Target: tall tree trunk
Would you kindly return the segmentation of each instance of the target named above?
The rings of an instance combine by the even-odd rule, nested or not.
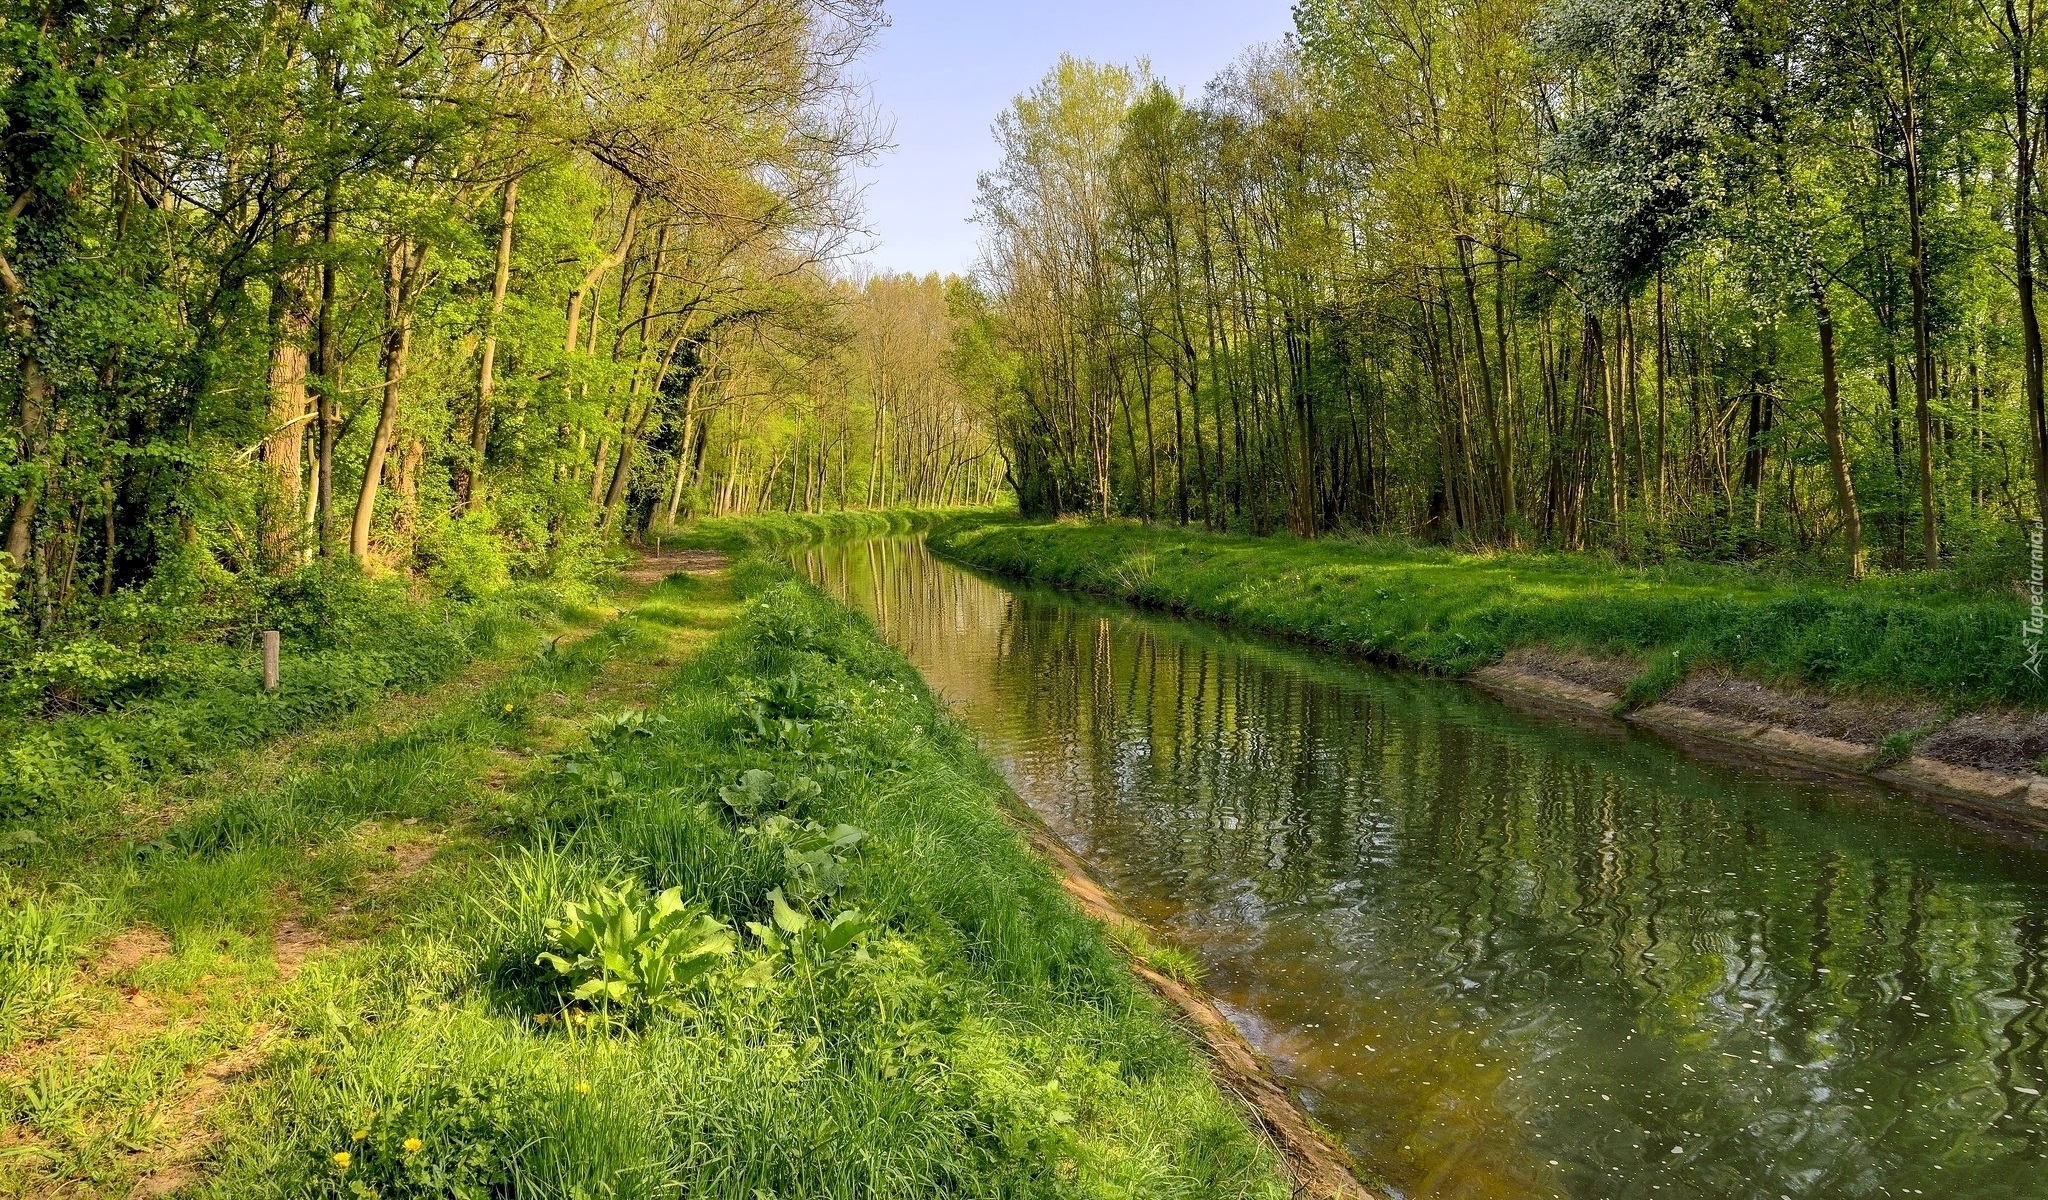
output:
[[[666,510],[667,522],[672,525],[677,520],[693,464],[692,443],[696,436],[695,386],[694,382],[686,396],[680,437],[677,446],[677,466]],[[846,439],[842,437],[841,490],[840,507],[845,507],[845,449]]]
[[[1670,348],[1664,273],[1660,267],[1656,282],[1657,366],[1655,467],[1657,476],[1656,491],[1656,505],[1657,521],[1662,521],[1666,510],[1668,486],[1667,453],[1667,377],[1670,365]]]
[[[265,553],[274,568],[295,560],[300,520],[300,491],[308,397],[309,354],[305,342],[314,314],[308,311],[301,281],[291,273],[276,281],[272,318],[273,345],[268,374],[270,435],[261,447],[261,459],[269,477],[263,500],[261,539]]]
[[[620,452],[604,501],[602,524],[606,530],[612,529],[629,480],[633,453],[659,400],[661,388],[683,335],[679,333],[663,359],[659,373],[649,386],[645,378],[650,357],[649,324],[653,319],[669,254],[671,226],[664,224],[659,232],[655,254],[643,296],[642,312],[638,322],[636,358],[622,420]],[[634,403],[644,386],[651,392],[636,422],[633,417]]]
[[[2012,69],[2013,137],[2015,152],[2014,203],[2015,278],[2023,346],[2023,388],[2030,429],[2029,450],[2034,479],[2037,520],[2048,521],[2048,406],[2044,406],[2044,356],[2042,332],[2037,305],[2033,240],[2040,131],[2032,103],[2031,69],[2035,29],[2031,2],[2026,20],[2022,20],[2015,0],[2004,0],[2005,36]]]
[[[1934,385],[1934,367],[1930,336],[1924,212],[1924,182],[1919,146],[1917,80],[1912,59],[1911,39],[1902,9],[1894,18],[1893,34],[1900,65],[1901,90],[1900,127],[1907,188],[1909,239],[1909,276],[1913,308],[1915,409],[1919,456],[1919,480],[1924,566],[1931,571],[1940,567],[1939,529],[1934,496],[1931,402]]]
[[[17,364],[21,393],[17,428],[19,461],[29,469],[22,494],[16,499],[7,527],[4,545],[6,565],[17,572],[28,567],[33,524],[43,489],[37,468],[55,389],[34,352],[36,326],[26,299],[27,286],[4,256],[0,256],[0,288],[7,295],[12,336],[21,348]],[[18,218],[26,209],[32,193],[26,190],[9,206],[8,219]]]
[[[636,190],[628,209],[621,235],[612,252],[589,270],[571,294],[566,318],[565,353],[574,355],[578,347],[582,313],[588,296],[605,274],[623,263],[635,240],[644,203],[644,194]]]
[[[391,446],[398,413],[411,336],[411,292],[421,253],[408,251],[403,240],[395,240],[389,252],[386,267],[386,310],[382,357],[383,379],[381,408],[378,424],[373,436],[351,528],[350,554],[359,562],[368,562],[372,520],[387,454]]]
[[[340,386],[334,318],[337,272],[333,256],[338,213],[338,177],[329,178],[322,207],[322,256],[320,268],[320,296],[316,315],[315,362],[318,435],[315,471],[315,524],[320,556],[332,557],[333,472],[334,452],[338,433]]]
[[[504,186],[501,203],[501,216],[491,302],[481,346],[477,396],[470,432],[470,464],[461,479],[460,491],[464,512],[474,511],[482,501],[486,451],[495,385],[495,363],[498,340],[497,325],[505,306],[513,248],[519,178],[515,175]]]
[[[1857,504],[1842,426],[1839,382],[1834,327],[1825,284],[1817,276],[1810,282],[1810,292],[1815,308],[1823,379],[1823,428],[1852,578],[1862,579],[1865,569],[1860,511]]]

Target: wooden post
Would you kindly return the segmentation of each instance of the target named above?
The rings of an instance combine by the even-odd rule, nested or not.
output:
[[[280,682],[279,674],[280,632],[276,630],[264,630],[262,634],[263,686],[265,691],[273,693],[279,690]]]

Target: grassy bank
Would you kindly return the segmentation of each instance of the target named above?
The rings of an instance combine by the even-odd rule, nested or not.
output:
[[[931,544],[943,554],[986,569],[1304,640],[1431,672],[1462,674],[1519,647],[1541,645],[1632,657],[1645,664],[1630,699],[1650,700],[1697,667],[1717,666],[1771,682],[1931,698],[1960,705],[2048,704],[2048,684],[2028,670],[2020,631],[2025,609],[2018,601],[1952,592],[1935,579],[1876,579],[1854,586],[1769,578],[1726,567],[1690,564],[1634,569],[1576,554],[1470,554],[1382,542],[1224,536],[1122,523],[1031,522],[999,517],[962,517],[936,528]]]
[[[327,724],[388,693],[420,690],[448,678],[467,663],[522,640],[541,622],[591,614],[596,592],[573,577],[507,586],[482,569],[437,568],[433,585],[391,577],[370,580],[344,562],[320,564],[260,587],[201,571],[185,587],[131,601],[101,629],[32,649],[0,638],[0,732],[0,820],[75,800],[89,791],[127,788],[204,767],[228,753]],[[921,532],[948,515],[931,509],[722,518],[662,532],[667,544],[737,552],[835,536],[878,536]],[[274,694],[263,693],[256,638],[263,627],[282,633],[281,688]]]
[[[6,853],[7,926],[0,930],[0,1193],[126,1196],[135,1186],[209,1196],[363,1196],[1284,1195],[1275,1161],[1093,924],[1080,917],[1003,819],[1004,786],[902,661],[859,620],[761,561],[744,561],[727,577],[669,579],[600,624],[567,627],[536,650],[489,655],[427,695],[366,707],[347,723],[166,786],[134,790],[115,807],[137,835],[123,842],[82,818],[47,815]]]
[[[655,531],[661,545],[715,550],[735,554],[757,551],[769,552],[805,542],[844,538],[902,536],[924,533],[951,522],[997,520],[1007,515],[1003,510],[964,508],[956,509],[898,509],[817,513],[772,513],[755,516],[711,518],[694,521],[683,526]]]

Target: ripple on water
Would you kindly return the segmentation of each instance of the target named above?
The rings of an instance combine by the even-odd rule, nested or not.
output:
[[[1021,794],[1156,929],[1202,958],[1218,1001],[1330,1126],[1400,1194],[1415,1197],[2048,1197],[2048,869],[2043,857],[1884,791],[1774,779],[1755,769],[1696,761],[1636,732],[1544,724],[1464,689],[983,579],[932,559],[916,541],[888,540],[822,548],[798,559],[812,577],[869,613],[969,724]]]

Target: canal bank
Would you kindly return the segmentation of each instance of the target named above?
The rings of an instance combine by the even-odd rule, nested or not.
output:
[[[1293,1194],[1306,1200],[1374,1200],[1375,1193],[1361,1183],[1358,1168],[1339,1141],[1319,1126],[1260,1054],[1213,1001],[1177,955],[1164,954],[1082,860],[1012,792],[998,798],[1000,810],[1043,864],[1049,867],[1074,907],[1118,947],[1133,977],[1165,1005],[1189,1040],[1200,1048],[1210,1074],[1279,1158]],[[990,515],[981,511],[888,510],[818,514],[786,514],[705,520],[664,533],[668,540],[706,552],[737,555],[748,570],[760,559],[794,554],[799,566],[831,547],[902,545],[944,522]],[[935,720],[930,734],[936,739],[944,722]],[[954,748],[965,759],[975,753],[964,746]]]
[[[1043,821],[1161,939],[1199,957],[1222,1012],[1394,1196],[2039,1196],[2048,872],[2033,849],[1951,821],[1885,789],[1794,778],[1747,761],[1704,762],[1627,728],[1531,718],[1452,683],[1396,674],[1215,629],[977,576],[932,558],[911,538],[808,548],[797,559],[811,577],[866,613],[919,667]]]
[[[1804,770],[1873,779],[1994,820],[2048,830],[2047,688],[2029,667],[2017,600],[1952,591],[1938,580],[1883,580],[1852,587],[1776,580],[1712,565],[1633,569],[1567,555],[1468,554],[1366,543],[1232,537],[1122,523],[1033,522],[984,513],[939,522],[931,541],[942,554],[979,568],[1321,646],[1400,668],[1464,677],[1498,694],[1637,725],[1677,740],[1731,748]]]

